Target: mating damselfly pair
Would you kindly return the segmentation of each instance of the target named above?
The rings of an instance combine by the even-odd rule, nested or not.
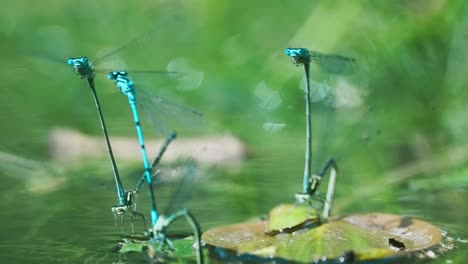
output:
[[[326,219],[330,216],[337,174],[337,166],[335,158],[328,158],[323,167],[314,174],[312,174],[312,123],[311,118],[312,116],[311,103],[313,96],[311,89],[310,68],[310,63],[314,62],[327,72],[331,74],[346,74],[353,73],[358,65],[354,58],[331,54],[325,54],[308,50],[304,48],[285,48],[285,54],[290,57],[295,66],[304,66],[305,84],[305,102],[306,124],[305,164],[303,178],[303,185],[302,192],[296,194],[296,199],[300,202],[308,201],[315,195],[322,180],[326,172],[330,169],[330,178],[321,218]]]
[[[315,174],[311,173],[312,143],[312,100],[310,80],[310,62],[315,61],[331,74],[342,74],[355,67],[356,60],[338,55],[325,55],[302,48],[287,48],[285,52],[297,66],[303,66],[306,80],[305,94],[306,118],[306,140],[305,165],[302,191],[295,194],[296,204],[280,204],[271,209],[266,217],[211,229],[204,233],[202,238],[213,255],[222,260],[230,262],[251,262],[322,263],[381,263],[394,262],[410,256],[414,263],[414,258],[433,258],[453,248],[453,243],[444,241],[443,237],[445,232],[429,223],[411,217],[378,213],[358,214],[330,218],[338,171],[336,158],[329,158],[321,169],[316,170]],[[319,195],[319,186],[328,170],[330,172],[324,201]],[[322,201],[321,213],[313,207]],[[326,101],[331,107],[336,106]]]
[[[192,228],[197,249],[197,262],[202,264],[203,260],[201,253],[200,228],[198,223],[190,211],[186,209],[167,215],[160,214],[157,208],[153,185],[154,169],[160,162],[168,146],[176,137],[176,131],[170,132],[155,159],[150,164],[146,148],[139,110],[139,106],[145,109],[155,127],[161,132],[165,131],[164,123],[164,117],[157,119],[165,114],[178,114],[181,119],[202,120],[203,114],[188,107],[176,104],[162,97],[146,93],[142,90],[137,92],[134,82],[130,79],[127,71],[119,70],[108,72],[107,76],[128,99],[140,148],[143,165],[143,174],[133,189],[125,189],[123,186],[110,140],[108,131],[97,92],[95,81],[95,74],[100,70],[95,70],[94,66],[103,61],[109,56],[105,55],[93,65],[87,57],[69,58],[66,63],[73,67],[76,74],[82,79],[86,79],[94,100],[111,163],[119,204],[111,207],[117,221],[117,217],[121,217],[123,222],[124,217],[130,216],[132,223],[132,233],[133,231],[133,217],[141,217],[146,227],[146,218],[143,213],[136,211],[136,196],[140,193],[142,186],[146,183],[151,204],[150,217],[151,228],[147,231],[150,241],[159,243],[160,247],[172,249],[172,243],[166,237],[166,230],[170,224],[180,217],[185,217]],[[137,73],[156,74],[161,78],[183,78],[184,73],[163,71],[133,71]]]
[[[351,73],[356,66],[356,60],[345,56],[323,54],[303,48],[287,48],[285,52],[292,60],[295,65],[304,67],[306,82],[305,92],[306,120],[306,126],[305,167],[303,177],[303,189],[295,195],[298,206],[282,204],[271,210],[266,219],[249,221],[244,223],[234,224],[212,229],[204,233],[202,238],[214,255],[221,260],[234,261],[247,261],[251,260],[279,262],[297,258],[292,257],[286,258],[282,254],[282,248],[288,251],[303,251],[312,252],[314,248],[304,248],[300,246],[289,248],[290,244],[294,244],[294,237],[299,236],[327,221],[331,213],[336,180],[338,171],[336,159],[331,157],[325,163],[321,169],[317,168],[316,173],[312,173],[311,163],[312,159],[312,113],[311,104],[312,98],[310,82],[310,63],[314,61],[330,74],[344,74]],[[328,186],[324,201],[318,195],[319,187],[325,175],[330,170],[330,176],[328,180]],[[323,206],[321,215],[314,210],[317,201],[321,201]],[[336,106],[328,101],[328,107]],[[274,245],[277,241],[282,244],[279,246]],[[307,253],[300,252],[296,255],[302,255]],[[312,258],[306,262],[314,262]],[[313,241],[314,237],[307,240]],[[345,260],[339,263],[347,263]]]

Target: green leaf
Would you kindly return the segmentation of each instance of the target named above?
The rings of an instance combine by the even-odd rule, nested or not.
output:
[[[296,230],[304,225],[313,224],[319,225],[319,219],[316,210],[307,205],[303,205],[281,204],[269,211],[266,233],[273,234],[281,232],[290,232]]]
[[[414,251],[426,249],[437,245],[442,239],[441,230],[430,223],[417,219],[409,217],[388,214],[373,213],[369,214],[361,214],[353,215],[343,218],[343,220],[358,226],[366,228],[368,230],[380,230],[404,243],[407,251]]]
[[[148,243],[146,242],[130,242],[128,243],[124,243],[118,252],[124,254],[130,252],[142,252],[148,247]]]
[[[190,258],[194,258],[196,255],[193,249],[193,247],[194,241],[192,237],[189,238],[181,239],[173,241],[174,251],[170,254],[173,256],[179,258],[189,257]]]
[[[253,221],[211,229],[203,234],[202,239],[219,254],[221,248],[223,257],[230,252],[239,257],[248,255],[266,259],[278,258],[300,262],[309,262],[322,259],[337,259],[348,257],[356,261],[375,260],[393,257],[409,256],[411,253],[430,248],[438,244],[442,238],[440,230],[427,222],[407,217],[383,214],[364,214],[360,215],[353,215],[340,219],[333,220],[314,228],[303,228],[297,231],[289,233],[280,233],[273,235],[265,233],[269,225],[268,221]]]
[[[135,252],[139,253],[143,252],[147,252],[150,257],[154,258],[158,257],[171,258],[172,260],[191,259],[195,259],[196,255],[193,249],[193,245],[194,241],[192,236],[188,238],[171,241],[173,248],[171,249],[167,247],[167,245],[162,246],[162,245],[158,240],[157,242],[141,241],[134,239],[127,239],[122,242],[120,250],[117,252],[124,254],[130,252]]]

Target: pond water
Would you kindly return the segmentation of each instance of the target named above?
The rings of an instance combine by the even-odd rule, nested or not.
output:
[[[55,58],[88,55],[92,58],[100,57],[137,36],[135,41],[102,63],[100,68],[196,72],[183,76],[176,89],[156,91],[161,95],[203,112],[205,120],[195,130],[191,123],[180,126],[178,141],[203,138],[208,140],[195,142],[192,147],[220,157],[228,152],[227,144],[214,143],[217,136],[238,138],[244,147],[237,154],[215,164],[204,162],[200,156],[190,193],[171,209],[190,208],[204,229],[264,216],[274,205],[294,201],[294,193],[300,191],[304,165],[304,117],[303,68],[294,66],[284,52],[284,48],[294,46],[352,57],[358,61],[358,67],[353,75],[336,76],[327,74],[316,65],[312,65],[313,103],[313,170],[317,172],[329,156],[336,157],[340,167],[333,215],[374,212],[408,215],[428,221],[446,231],[455,241],[455,249],[437,258],[433,263],[463,263],[468,257],[467,207],[468,189],[466,117],[468,43],[468,6],[462,1],[416,1],[406,3],[279,1],[238,2],[202,1],[146,1],[136,4],[111,1],[43,1],[39,4],[22,1],[7,3],[0,13],[2,95],[0,99],[0,164],[1,194],[0,257],[2,263],[148,263],[147,256],[136,254],[122,256],[113,251],[123,233],[128,233],[130,224],[116,225],[111,209],[117,202],[111,170],[101,144],[101,131],[89,90],[65,63],[55,63]],[[122,147],[117,155],[125,187],[138,181],[140,168],[138,147],[127,101],[104,76],[97,74],[96,81],[112,140],[129,143],[130,149]],[[55,155],[50,151],[50,137],[57,128],[72,129],[96,141],[68,136],[63,140],[71,142]],[[157,207],[164,212],[180,178],[156,185]],[[177,175],[175,167],[185,164],[168,157],[163,163],[162,174]],[[146,186],[138,198],[138,209],[146,214],[150,211]],[[158,76],[134,77],[143,86],[159,85]],[[148,139],[163,138],[152,131],[152,127],[143,119],[143,128]],[[173,235],[189,234],[187,226],[179,223],[172,228]],[[65,155],[75,151],[85,153],[81,160],[66,160]],[[328,93],[335,96],[332,103],[326,100]],[[142,224],[136,220],[135,229],[142,230]]]

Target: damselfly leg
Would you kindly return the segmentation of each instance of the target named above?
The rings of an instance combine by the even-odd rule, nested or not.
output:
[[[183,209],[168,216],[161,215],[158,220],[156,224],[152,227],[152,234],[153,240],[160,243],[158,250],[163,251],[168,249],[173,251],[173,246],[170,240],[166,236],[167,230],[171,224],[179,218],[184,217],[187,221],[191,227],[193,232],[194,236],[197,258],[197,264],[203,264],[203,256],[201,240],[201,231],[200,226],[198,222],[191,212],[187,209]]]
[[[295,195],[297,202],[304,202],[313,203],[313,197],[316,193],[325,174],[330,170],[329,181],[325,200],[322,202],[324,202],[322,215],[322,219],[326,221],[329,217],[332,209],[332,205],[334,193],[336,182],[336,178],[338,174],[338,168],[335,159],[330,158],[326,163],[319,173],[312,175],[309,179],[307,192],[303,193],[298,193]]]

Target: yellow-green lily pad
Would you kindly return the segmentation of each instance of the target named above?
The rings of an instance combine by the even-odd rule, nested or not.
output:
[[[298,262],[307,262],[329,260],[366,261],[398,258],[408,256],[412,253],[431,248],[439,243],[442,238],[441,231],[436,227],[426,222],[412,218],[385,214],[363,214],[359,215],[353,215],[340,219],[332,220],[317,227],[304,228],[290,233],[278,233],[274,235],[270,235],[265,232],[269,225],[268,221],[252,221],[215,228],[204,233],[202,239],[219,258],[234,257],[244,258],[248,256],[263,259],[280,259]]]
[[[266,227],[266,233],[271,234],[275,234],[285,232],[289,233],[304,227],[312,225],[319,225],[319,218],[316,210],[305,204],[291,205],[293,204],[281,204],[270,210]]]
[[[369,230],[380,230],[385,233],[390,235],[404,244],[407,251],[414,251],[427,249],[437,245],[442,239],[442,234],[440,229],[427,222],[410,217],[396,215],[376,213],[370,214],[361,214],[353,215],[343,218],[343,220],[358,226],[363,227]]]

